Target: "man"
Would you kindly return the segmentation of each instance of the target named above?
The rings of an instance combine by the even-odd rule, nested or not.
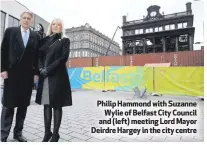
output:
[[[27,108],[30,104],[30,101],[32,92],[33,82],[37,81],[37,54],[38,50],[37,45],[38,45],[39,35],[34,32],[30,28],[33,22],[33,13],[28,11],[21,13],[20,20],[20,27],[11,27],[6,29],[4,35],[2,42],[1,49],[1,76],[4,80],[4,87],[3,91],[2,102],[3,106],[1,116],[1,141],[6,142],[10,131],[13,119],[14,113],[14,108],[17,107],[16,116],[16,121],[13,133],[15,139],[20,142],[27,142],[27,140],[23,137],[22,133],[24,122],[26,116]]]

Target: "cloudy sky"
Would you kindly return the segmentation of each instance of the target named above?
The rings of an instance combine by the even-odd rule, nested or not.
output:
[[[161,14],[163,12],[167,14],[186,11],[186,2],[192,2],[192,11],[194,15],[195,38],[194,42],[203,42],[203,30],[204,8],[204,2],[201,0],[200,1],[196,0],[17,0],[28,8],[32,11],[40,16],[49,22],[54,18],[59,18],[63,19],[66,28],[76,27],[86,24],[84,23],[89,23],[92,27],[104,34],[110,38],[112,37],[118,25],[122,27],[122,16],[127,14],[127,20],[129,21],[141,19],[147,14],[147,8],[151,5],[158,5],[161,7],[160,10]],[[120,44],[120,48],[122,46],[121,43],[122,30],[120,28],[116,34],[114,40]]]

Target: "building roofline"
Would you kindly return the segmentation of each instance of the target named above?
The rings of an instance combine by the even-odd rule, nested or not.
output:
[[[82,28],[84,30],[85,27],[86,29],[86,30],[90,31],[91,30],[97,33],[98,34],[103,36],[105,38],[103,39],[108,39],[108,41],[111,41],[112,39],[100,32],[94,28],[90,26],[89,27],[88,29],[84,26],[83,25],[78,27],[66,28],[66,30],[65,28],[66,32],[74,29]],[[113,40],[112,43],[118,46],[119,48],[119,43]]]

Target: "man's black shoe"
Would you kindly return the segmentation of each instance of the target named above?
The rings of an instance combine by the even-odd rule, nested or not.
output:
[[[20,142],[27,142],[26,138],[24,136],[20,135],[18,136],[14,135],[14,139],[15,139]]]
[[[7,139],[2,139],[1,142],[7,142]]]

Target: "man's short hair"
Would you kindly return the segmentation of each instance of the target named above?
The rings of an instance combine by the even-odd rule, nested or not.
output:
[[[32,19],[34,16],[33,12],[29,11],[25,11],[21,13],[20,18],[22,18],[22,16],[26,13],[30,15],[31,15]]]

